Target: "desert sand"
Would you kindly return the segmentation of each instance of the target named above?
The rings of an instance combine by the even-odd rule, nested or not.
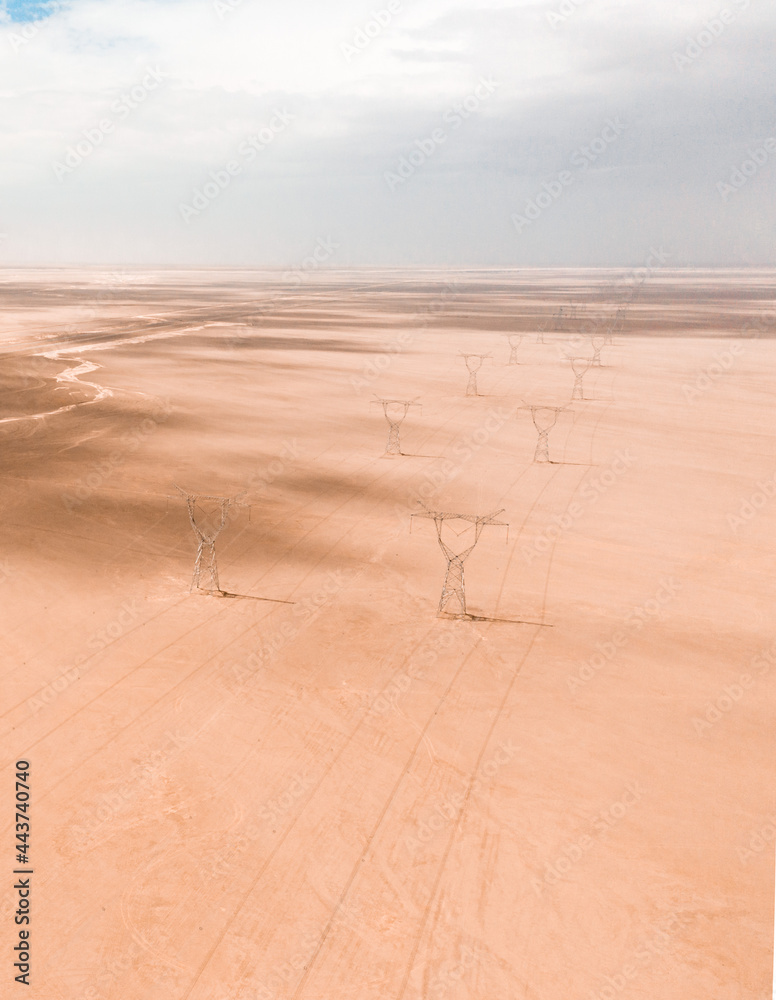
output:
[[[3,271],[1,594],[3,609],[2,756],[6,830],[2,901],[3,987],[35,1000],[578,1000],[765,1000],[771,991],[776,803],[773,783],[776,646],[773,628],[776,483],[774,272],[654,271],[634,279],[614,271],[309,272],[293,281],[276,271],[84,271]],[[30,761],[30,987],[14,985],[13,785],[16,760]],[[433,519],[415,516],[423,500],[431,511],[491,515],[464,567],[468,618],[437,614],[446,566]],[[187,494],[234,498],[216,545],[221,595],[190,589],[198,543],[179,487]],[[385,457],[388,426],[377,398],[416,400],[400,429],[401,456]],[[563,407],[548,437],[550,462],[533,462],[538,437],[530,406]],[[592,356],[591,333],[606,340],[575,401],[570,356]],[[473,542],[474,524],[447,521],[445,543],[458,553]],[[486,354],[471,396],[461,353]],[[523,334],[512,365],[507,333]]]

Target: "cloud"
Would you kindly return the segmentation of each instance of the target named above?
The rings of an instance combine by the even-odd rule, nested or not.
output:
[[[735,18],[681,70],[675,61],[720,13],[719,2],[572,0],[480,3],[468,0],[380,0],[294,0],[281,6],[257,0],[72,0],[40,18],[42,5],[9,0],[0,27],[0,94],[3,110],[0,138],[0,260],[22,263],[67,261],[294,265],[323,236],[341,243],[337,264],[463,263],[468,264],[638,264],[656,241],[673,253],[673,263],[773,263],[774,250],[763,234],[773,220],[776,164],[766,164],[736,198],[722,203],[715,186],[747,156],[747,148],[772,134],[774,8],[738,0],[725,0]],[[617,114],[629,127],[529,229],[517,234],[509,219]],[[198,216],[183,224],[180,208],[231,161],[242,168]],[[406,182],[391,190],[384,177],[440,127],[448,133]],[[443,117],[472,96],[481,79],[495,79],[499,88],[453,129]],[[249,160],[237,151],[280,113],[292,120]],[[72,149],[84,151],[106,121],[113,125],[70,172],[54,169]],[[149,70],[161,74],[161,83],[138,98]]]

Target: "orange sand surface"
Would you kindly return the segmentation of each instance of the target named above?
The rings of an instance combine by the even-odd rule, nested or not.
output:
[[[295,281],[274,272],[6,271],[0,277],[3,300],[0,424],[3,527],[0,551],[3,644],[2,723],[3,888],[0,894],[3,996],[70,1000],[766,1000],[771,990],[774,864],[776,427],[773,416],[776,346],[772,272],[653,272],[636,295],[617,271],[320,272]],[[31,986],[15,985],[14,762],[30,762]],[[437,613],[447,563],[421,501],[432,511],[496,516],[507,526],[485,525],[464,567],[468,618]],[[198,543],[178,487],[189,494],[236,498],[216,543],[221,595],[190,589]],[[416,400],[400,429],[402,455],[385,457],[388,426],[377,398]],[[533,462],[537,439],[529,405],[564,407],[548,436],[550,462]],[[571,357],[591,356],[596,336],[602,362],[583,374],[583,399],[572,400]],[[445,521],[443,539],[456,554],[473,544],[473,522]],[[462,353],[486,354],[471,396]],[[514,365],[505,333],[523,333]],[[214,501],[201,500],[200,515],[214,517]]]

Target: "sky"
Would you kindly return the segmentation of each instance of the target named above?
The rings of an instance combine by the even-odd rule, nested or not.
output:
[[[641,266],[656,251],[672,266],[759,266],[776,264],[776,121],[774,117],[776,4],[759,0],[181,0],[0,0],[0,265],[80,264],[293,267],[314,254],[322,267],[502,266]]]

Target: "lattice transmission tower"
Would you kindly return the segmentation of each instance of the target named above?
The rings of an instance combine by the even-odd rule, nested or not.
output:
[[[447,561],[447,568],[437,614],[447,613],[459,618],[474,620],[475,616],[468,613],[466,605],[464,564],[474,549],[485,526],[504,526],[508,527],[508,523],[497,520],[498,515],[503,513],[503,508],[483,517],[478,515],[433,511],[425,508],[411,515],[411,519],[422,517],[434,520],[439,544]],[[467,521],[474,525],[474,540],[464,551],[456,553],[447,545],[442,534],[445,521],[453,520]],[[453,611],[447,610],[452,605]]]
[[[228,523],[230,510],[233,506],[240,505],[244,493],[231,497],[196,494],[192,494],[176,486],[186,502],[189,519],[198,542],[194,571],[190,589],[223,596],[227,593],[221,589],[219,582],[215,544],[217,537]]]
[[[400,440],[400,428],[410,408],[414,406],[422,406],[415,400],[401,400],[377,398],[371,403],[381,405],[387,422],[389,426],[389,433],[385,452],[385,456],[398,456],[402,455]]]
[[[510,355],[507,364],[510,365],[516,365],[520,364],[518,357],[519,349],[523,338],[522,334],[512,333],[507,333],[506,335],[510,349]]]
[[[627,313],[627,306],[618,308],[605,334],[605,340],[606,346],[612,345],[615,332],[624,327],[624,320]]]
[[[572,302],[566,306],[560,306],[554,317],[554,332],[564,332],[566,329],[566,320],[576,320],[579,318],[578,313],[578,308],[577,303]]]
[[[583,382],[584,376],[591,366],[591,359],[586,357],[571,357],[569,359],[575,378],[574,386],[572,392],[571,400],[584,400],[584,395]]]
[[[475,396],[479,395],[477,383],[477,374],[486,358],[492,357],[491,353],[485,354],[479,354],[461,353],[466,365],[469,375],[465,396]]]
[[[550,463],[549,450],[549,433],[556,424],[559,414],[565,410],[566,406],[532,405],[527,405],[519,408],[530,411],[534,425],[538,433],[538,438],[533,461],[540,463]]]
[[[591,337],[591,345],[593,352],[591,363],[591,367],[602,367],[601,354],[601,350],[607,343],[606,335],[600,334],[593,334]]]

